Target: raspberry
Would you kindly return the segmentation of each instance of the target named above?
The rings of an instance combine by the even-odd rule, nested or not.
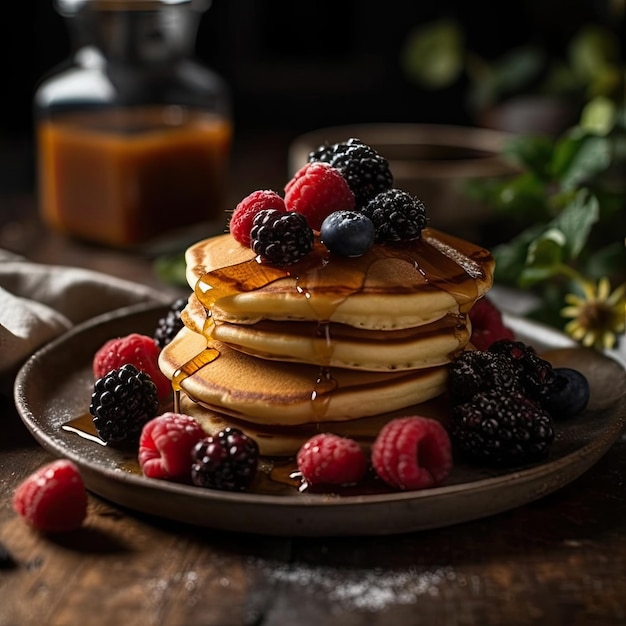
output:
[[[314,241],[313,233],[304,216],[296,212],[281,213],[272,209],[259,212],[254,219],[251,234],[251,246],[255,253],[261,257],[262,261],[277,265],[290,265],[304,257],[312,250]]]
[[[495,388],[499,388],[508,392],[516,390],[521,392],[521,385],[514,368],[505,356],[477,350],[464,352],[451,363],[449,370],[448,388],[453,403],[459,404],[471,400],[477,393]]]
[[[372,464],[379,477],[392,487],[401,490],[414,490],[428,488],[440,483],[449,475],[453,465],[450,439],[444,427],[436,420],[419,416],[410,416],[392,420],[382,428],[372,447]]]
[[[300,449],[297,454],[297,466],[304,480],[311,485],[320,484],[327,484],[344,485],[357,483],[362,479],[367,469],[367,457],[357,442],[351,439],[328,433],[321,433],[310,438]]]
[[[322,223],[320,231],[320,240],[332,253],[348,257],[357,257],[362,255],[373,245],[375,237],[375,228],[371,220],[364,215],[353,211],[336,211],[327,216]]]
[[[423,229],[426,227],[427,221],[425,208],[423,203],[406,192],[398,189],[389,189],[378,194],[368,201],[361,212],[371,219],[376,229],[376,240],[383,243],[388,242],[407,241],[419,238]]]
[[[138,370],[134,365],[127,363],[117,370],[112,370],[95,382],[89,409],[98,435],[108,444],[134,444],[138,442],[144,424],[156,416],[159,405],[156,387],[146,372]]]
[[[554,384],[556,376],[550,363],[539,357],[534,348],[519,341],[502,339],[491,344],[488,351],[493,353],[502,355],[509,359],[516,372],[527,395],[537,401],[542,402],[550,388]]]
[[[493,466],[510,467],[523,465],[543,459],[548,453],[554,437],[554,431],[550,415],[537,404],[519,392],[504,392],[499,389],[478,393],[471,401],[453,407],[450,428],[451,439],[469,461]]]
[[[101,378],[110,371],[119,368],[123,365],[129,363],[148,374],[156,386],[159,398],[164,398],[171,394],[171,382],[160,370],[158,366],[158,358],[161,350],[153,338],[137,333],[133,333],[126,336],[112,339],[105,343],[96,353],[93,360],[93,372],[95,378]]]
[[[310,227],[319,232],[323,220],[333,212],[343,210],[351,210],[355,208],[355,197],[347,182],[338,170],[325,163],[315,163],[305,164],[285,186],[285,205],[288,211],[295,211],[304,215]]]
[[[13,508],[26,522],[36,529],[45,532],[65,532],[77,529],[82,525],[87,513],[87,494],[78,467],[68,459],[60,459],[44,466],[29,476],[16,488],[13,498]]]
[[[345,142],[322,146],[309,154],[308,162],[326,162],[340,172],[354,194],[357,209],[362,207],[367,201],[378,193],[392,187],[393,180],[388,161],[384,158],[374,149],[355,138],[351,138]]]
[[[498,340],[503,339],[514,340],[514,334],[512,330],[505,326],[499,309],[487,298],[483,297],[475,303],[469,313],[472,328],[471,343],[479,350],[487,350],[491,344]]]
[[[192,450],[192,461],[191,476],[193,484],[200,487],[231,491],[246,491],[255,476],[258,464],[259,450],[256,441],[237,429],[228,427],[215,435],[204,438],[197,443]]]
[[[161,349],[168,345],[178,332],[184,325],[181,319],[181,314],[187,303],[187,299],[183,298],[179,298],[171,305],[165,316],[159,319],[154,334],[154,343]]]
[[[254,218],[261,210],[274,209],[284,213],[286,209],[283,198],[274,191],[270,190],[258,190],[253,192],[240,201],[233,212],[230,220],[229,227],[231,235],[240,243],[246,247],[251,247],[250,233]]]
[[[191,473],[191,452],[196,443],[207,435],[196,420],[187,415],[167,412],[151,420],[144,425],[140,437],[138,459],[144,475],[151,478],[166,479],[180,479],[189,478]]]

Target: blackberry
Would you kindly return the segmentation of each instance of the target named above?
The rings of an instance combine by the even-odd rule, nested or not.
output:
[[[499,354],[507,358],[515,369],[523,387],[527,394],[536,401],[543,402],[550,388],[555,382],[556,376],[551,364],[538,356],[534,348],[521,342],[508,339],[501,339],[491,344],[487,351],[495,354]]]
[[[256,441],[237,429],[228,427],[215,435],[206,437],[197,443],[192,451],[192,461],[191,476],[193,484],[200,487],[230,491],[246,491],[255,475],[258,464],[259,450]]]
[[[450,428],[450,437],[454,444],[469,461],[491,466],[504,467],[519,466],[538,461],[546,457],[554,438],[553,422],[550,416],[543,408],[519,392],[508,393],[500,390],[492,390],[478,394],[470,401],[453,407]]]
[[[292,211],[285,213],[272,209],[259,211],[254,218],[250,234],[251,242],[251,247],[261,259],[271,264],[280,265],[289,265],[294,263],[305,256],[312,250],[314,241],[313,231],[309,226],[305,217],[299,213]]]
[[[154,334],[154,339],[158,347],[162,349],[171,342],[171,341],[182,328],[184,324],[181,319],[181,314],[187,303],[187,299],[181,298],[175,301],[170,307],[165,316],[159,319]]]
[[[308,162],[324,162],[328,163],[340,172],[354,194],[357,208],[361,207],[371,198],[380,192],[392,188],[393,180],[388,161],[374,149],[355,138],[351,138],[346,141],[330,145],[321,146],[316,150],[311,152],[308,157]]]
[[[95,382],[89,409],[98,435],[108,444],[137,444],[144,424],[157,415],[159,404],[156,386],[149,375],[130,364],[125,364],[118,368],[109,372]]]
[[[475,350],[463,352],[459,357],[452,362],[449,372],[449,382],[448,386],[451,398],[454,404],[461,404],[471,400],[477,393],[500,388],[503,392],[522,391],[514,369],[508,360],[503,356],[493,353]]]
[[[376,229],[376,241],[383,243],[418,239],[427,223],[426,212],[423,203],[406,192],[398,189],[389,189],[378,194],[367,202],[367,203],[360,211],[372,220]]]

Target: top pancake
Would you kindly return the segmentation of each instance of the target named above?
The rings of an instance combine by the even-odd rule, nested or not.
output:
[[[487,250],[464,240],[430,229],[425,229],[419,240],[399,245],[376,245],[358,259],[333,256],[320,244],[302,261],[282,269],[257,262],[254,252],[238,243],[230,234],[204,240],[192,245],[186,252],[187,280],[205,307],[211,310],[215,320],[238,324],[254,324],[264,319],[285,320],[331,321],[359,328],[390,330],[414,327],[430,323],[447,315],[468,311],[476,300],[486,293],[493,282],[494,259]]]

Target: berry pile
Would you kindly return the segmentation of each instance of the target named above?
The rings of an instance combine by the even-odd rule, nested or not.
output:
[[[552,367],[550,363],[539,357],[533,347],[510,339],[501,339],[492,343],[486,351],[477,350],[462,353],[450,366],[449,389],[452,412],[450,426],[450,436],[453,443],[468,461],[493,466],[514,467],[539,461],[547,456],[555,435],[553,420],[572,417],[584,409],[589,399],[589,387],[586,378],[578,372]]]
[[[320,162],[326,162],[339,171],[346,181],[354,194],[357,207],[361,207],[380,192],[390,189],[393,183],[393,177],[387,160],[380,155],[371,147],[353,137],[344,142],[322,146],[310,153],[307,160],[311,163]]]
[[[236,207],[231,217],[229,226],[232,236],[241,244],[246,247],[251,247],[251,242],[250,234],[255,216],[261,211],[272,209],[284,213],[286,210],[284,199],[275,192],[271,190],[259,190],[252,193],[242,200]]]
[[[167,393],[171,395],[171,383],[158,369],[158,357],[163,346],[167,345],[182,326],[180,314],[187,302],[181,299],[174,302],[165,315],[157,323],[153,338],[135,333],[107,341],[94,355],[92,367],[96,380],[94,384],[89,410],[99,437],[106,443],[113,446],[137,446],[139,464],[145,477],[185,482],[205,487],[238,491],[246,488],[255,474],[259,456],[257,443],[238,430],[229,428],[209,438],[195,418],[180,413],[166,412],[159,415],[160,401],[165,398],[165,390],[159,392],[153,378],[159,381],[163,378],[167,383]],[[264,209],[266,200],[274,201],[270,193],[260,192],[256,199],[256,214],[248,215],[253,223],[257,214],[278,213],[272,209]],[[303,217],[294,213],[289,219],[304,221]],[[279,213],[281,219],[287,214]]]
[[[372,445],[371,456],[371,467],[378,478],[394,490],[416,490],[429,488],[441,483],[449,475],[453,464],[450,439],[446,430],[437,420],[419,416],[409,416],[392,420],[383,427]],[[366,474],[368,467],[367,457],[356,441],[329,433],[322,433],[311,438],[300,449],[297,456],[298,469],[306,485],[346,485],[358,483]]]
[[[158,364],[158,359],[161,349],[152,337],[136,333],[132,333],[125,336],[108,340],[96,353],[93,360],[93,373],[95,378],[102,378],[109,372],[129,363],[133,365],[139,370],[144,371],[150,378],[157,388],[157,394],[159,398],[168,397],[171,393],[171,384],[169,380],[160,370]]]
[[[421,201],[404,191],[393,188],[393,179],[388,162],[371,147],[353,138],[345,142],[320,147],[309,155],[308,161],[286,184],[283,197],[271,190],[257,190],[241,200],[231,215],[229,230],[234,239],[244,246],[252,248],[261,260],[270,264],[282,266],[294,264],[311,251],[315,233],[319,233],[321,243],[333,254],[349,257],[361,256],[375,243],[381,244],[418,239],[427,222],[425,207]],[[303,220],[285,219],[285,215],[302,216]]]

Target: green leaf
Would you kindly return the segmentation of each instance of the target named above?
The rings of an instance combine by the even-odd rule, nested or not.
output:
[[[510,285],[515,285],[519,284],[519,279],[527,258],[529,245],[540,233],[544,226],[540,225],[535,227],[531,227],[523,231],[508,242],[497,246],[493,249],[493,253],[495,260],[495,280],[500,283]]]
[[[527,287],[548,279],[559,272],[564,256],[567,241],[563,232],[555,228],[551,228],[546,230],[529,244],[524,266],[520,274],[519,283],[521,287]]]
[[[459,77],[463,69],[464,63],[463,40],[461,29],[455,22],[447,20],[439,20],[416,28],[409,34],[401,54],[401,62],[407,75],[417,82],[430,89],[439,89],[453,84]]]
[[[495,266],[494,281],[500,284],[512,286],[517,286],[521,272],[523,268],[527,252],[527,246],[520,246],[510,243],[494,247],[493,254],[496,262]]]
[[[623,243],[616,241],[595,251],[590,257],[587,262],[585,268],[586,273],[591,277],[598,281],[603,275],[610,279],[612,284],[619,284],[626,279],[626,248]]]
[[[547,201],[548,199],[544,184],[533,172],[526,172],[500,185],[498,196],[494,196],[497,208],[526,222],[549,219],[550,215]]]
[[[517,162],[525,169],[534,173],[541,178],[545,179],[549,177],[550,168],[549,166],[553,157],[553,139],[542,135],[524,135],[512,139],[504,145],[503,152],[505,156]]]
[[[568,52],[570,62],[575,71],[583,78],[591,79],[609,62],[619,60],[620,44],[614,33],[607,29],[595,24],[591,24],[582,28],[571,41]]]
[[[594,224],[598,221],[599,213],[599,204],[597,198],[585,189],[581,189],[574,198],[549,225],[549,230],[555,229],[563,233],[566,241],[566,251],[569,259],[575,259],[584,248]]]
[[[498,93],[503,96],[521,92],[538,76],[545,62],[545,55],[542,50],[534,46],[528,45],[513,49],[503,54],[493,65],[494,80],[497,86]]]
[[[617,108],[614,102],[607,98],[599,95],[591,100],[584,106],[579,123],[582,129],[590,133],[603,136],[608,135],[615,125],[617,114]]]
[[[569,134],[559,141],[555,147],[553,166],[553,175],[561,180],[562,189],[573,189],[591,179],[600,172],[604,171],[611,163],[611,142],[607,138],[579,132]]]
[[[564,233],[558,228],[551,228],[544,232],[541,236],[532,241],[528,248],[528,252],[526,260],[526,265],[536,269],[543,268],[544,270],[562,262],[567,243],[567,239]]]
[[[186,265],[183,252],[179,254],[173,254],[163,255],[157,258],[154,264],[155,272],[161,281],[177,286],[188,287],[186,276]]]
[[[558,273],[555,266],[551,266],[531,267],[527,266],[523,268],[518,281],[519,286],[523,288],[527,288],[547,280]]]

